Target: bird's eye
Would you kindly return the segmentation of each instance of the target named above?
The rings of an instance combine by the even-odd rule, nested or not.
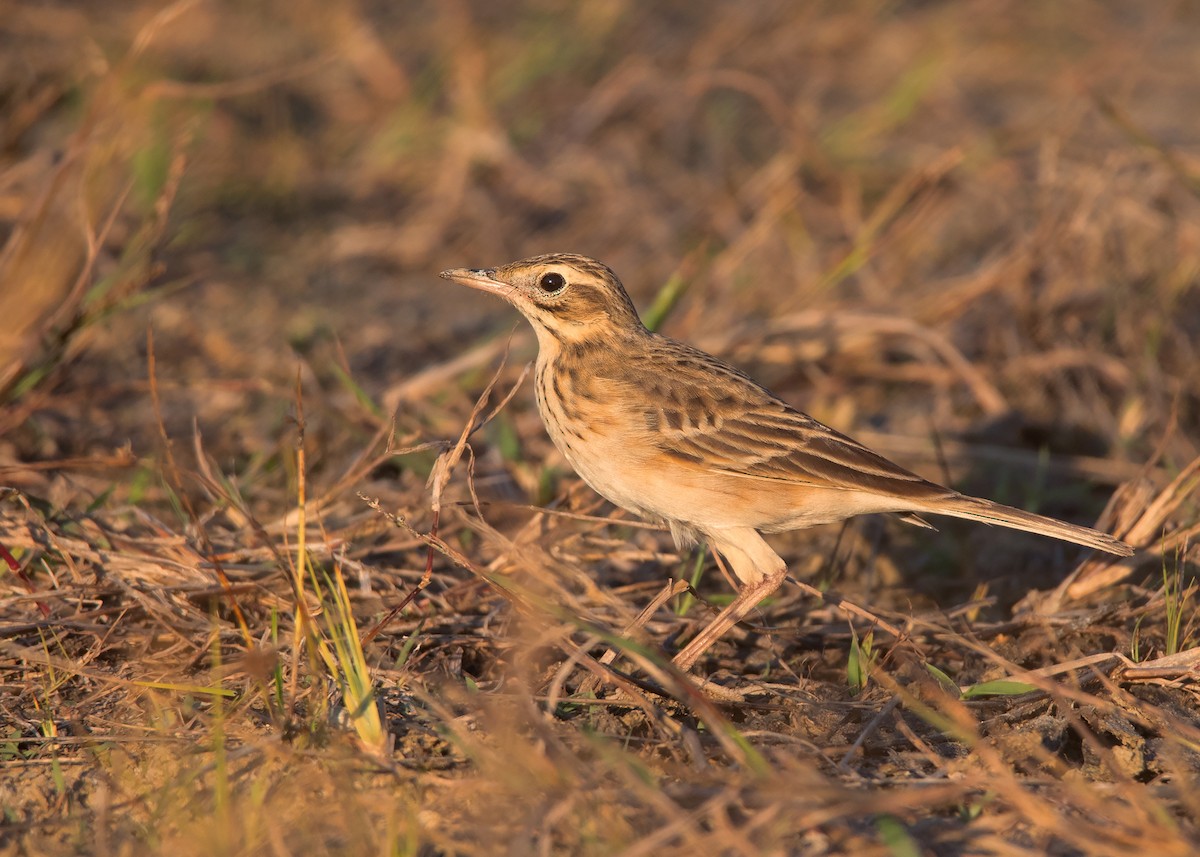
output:
[[[549,272],[541,276],[538,281],[538,285],[541,290],[547,293],[554,293],[562,290],[567,285],[566,280],[562,274],[555,272]]]

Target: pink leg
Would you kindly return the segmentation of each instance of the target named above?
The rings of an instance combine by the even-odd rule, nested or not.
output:
[[[674,665],[685,672],[718,640],[763,600],[778,589],[786,577],[786,567],[781,559],[753,529],[721,531],[707,534],[711,546],[727,559],[735,574],[743,583],[736,598],[726,607],[692,640],[673,659]]]
[[[755,583],[743,586],[735,600],[727,606],[694,638],[673,659],[673,663],[684,672],[688,671],[701,656],[731,628],[743,618],[764,599],[777,590],[786,576],[786,569]]]

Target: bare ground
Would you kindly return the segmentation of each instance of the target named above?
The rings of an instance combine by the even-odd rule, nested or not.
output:
[[[1193,854],[1200,845],[1196,566],[1200,305],[1200,19],[1193,4],[840,3],[338,3],[17,4],[0,22],[0,231],[0,540],[18,569],[0,580],[0,854]],[[612,264],[644,310],[682,286],[663,329],[731,359],[802,408],[929,476],[1014,505],[1113,530],[1140,548],[1134,561],[1113,565],[1048,541],[954,522],[933,533],[874,518],[774,538],[796,580],[697,666],[706,693],[669,670],[666,659],[730,594],[710,557],[677,555],[667,535],[605,505],[572,475],[545,438],[521,374],[534,342],[508,309],[435,278],[445,266],[494,264],[545,251],[587,252]],[[358,637],[379,709],[359,705],[336,641]],[[615,637],[673,576],[695,587],[662,603],[631,642]]]

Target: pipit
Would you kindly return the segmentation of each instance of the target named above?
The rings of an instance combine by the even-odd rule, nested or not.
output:
[[[899,513],[917,524],[922,513],[946,515],[1033,532],[1122,556],[1132,555],[1132,547],[1107,534],[963,494],[920,477],[792,407],[735,368],[705,352],[647,330],[616,274],[604,264],[580,255],[552,253],[489,269],[452,269],[440,276],[502,297],[523,313],[535,330],[539,346],[535,375],[537,405],[551,439],[583,480],[611,502],[642,517],[665,521],[680,549],[702,539],[726,560],[741,585],[736,598],[675,656],[674,663],[685,672],[721,636],[784,582],[786,563],[760,535],[834,522],[864,513]]]

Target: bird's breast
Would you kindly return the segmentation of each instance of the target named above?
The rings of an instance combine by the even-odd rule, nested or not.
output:
[[[704,526],[743,526],[762,517],[751,511],[745,500],[755,487],[742,480],[729,479],[705,470],[704,465],[663,452],[659,428],[649,416],[652,397],[644,387],[633,385],[628,379],[545,360],[539,363],[534,379],[539,410],[551,439],[579,476],[598,493],[616,505],[644,517]]]
[[[902,510],[909,507],[879,494],[838,487],[815,478],[773,478],[748,472],[760,449],[741,450],[741,444],[763,443],[762,431],[747,438],[721,428],[720,391],[658,375],[633,373],[602,364],[582,365],[540,358],[534,378],[539,409],[551,439],[580,477],[607,500],[638,515],[679,523],[703,533],[738,527],[777,531],[841,520],[851,514]],[[785,446],[788,437],[766,439]]]
[[[646,517],[669,517],[645,490],[645,476],[653,450],[653,442],[640,411],[630,399],[621,381],[605,377],[587,367],[549,360],[539,361],[535,375],[535,388],[538,407],[549,436],[574,470],[587,484],[611,502],[625,509]]]

